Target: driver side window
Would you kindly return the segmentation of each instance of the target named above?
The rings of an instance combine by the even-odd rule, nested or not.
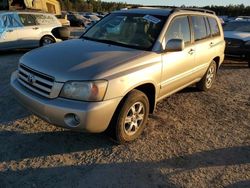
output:
[[[190,30],[189,21],[187,16],[179,16],[181,17],[174,18],[170,24],[166,34],[165,37],[165,39],[166,45],[168,41],[172,39],[183,39],[185,43],[185,45],[187,45],[191,43],[191,34]]]

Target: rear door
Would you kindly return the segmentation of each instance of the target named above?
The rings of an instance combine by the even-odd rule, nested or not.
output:
[[[0,23],[0,49],[2,50],[6,49],[15,48],[18,46],[18,40],[19,36],[18,35],[18,31],[21,27],[21,26],[12,16],[14,15],[10,14],[6,14],[0,17],[1,20]]]
[[[218,20],[213,17],[209,17],[207,18],[211,31],[211,43],[210,43],[212,51],[213,54],[217,54],[217,56],[220,55],[224,54],[225,47],[225,43],[223,35],[223,32],[220,31],[220,27],[219,24],[221,24]]]
[[[21,46],[24,47],[35,47],[39,46],[40,41],[41,37],[41,29],[37,23],[35,18],[33,15],[25,13],[20,13],[18,14],[21,22],[24,27],[23,26],[22,30],[19,30],[19,35],[22,36],[20,42]]]
[[[193,15],[192,17],[191,15],[192,24],[192,28],[194,36],[194,42],[196,50],[195,59],[196,67],[195,71],[195,75],[201,78],[205,73],[214,57],[214,54],[219,54],[214,51],[214,42],[211,36],[211,32],[210,27],[208,23],[207,17],[200,15]]]
[[[41,32],[43,35],[48,34],[52,35],[51,32],[53,28],[62,26],[58,19],[53,15],[49,14],[36,14],[32,15],[34,16],[38,25],[41,30]]]

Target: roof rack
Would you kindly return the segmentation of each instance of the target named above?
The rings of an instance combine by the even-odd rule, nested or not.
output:
[[[172,11],[179,11],[183,10],[194,11],[207,13],[216,15],[216,13],[214,11],[205,9],[197,8],[183,8],[179,7],[177,8],[176,8]]]
[[[214,11],[206,9],[198,8],[191,8],[171,6],[139,6],[135,8],[139,8],[148,9],[146,8],[152,9],[163,8],[167,8],[172,9],[173,12],[178,11],[185,10],[190,11],[194,11],[207,13],[216,15],[216,13]]]

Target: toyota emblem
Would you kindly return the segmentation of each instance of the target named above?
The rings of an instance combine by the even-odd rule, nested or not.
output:
[[[33,74],[29,74],[27,77],[27,81],[31,84],[34,84],[36,80],[34,75]]]

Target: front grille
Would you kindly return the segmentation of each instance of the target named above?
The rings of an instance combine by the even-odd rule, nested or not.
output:
[[[241,47],[244,43],[244,41],[239,39],[229,38],[225,38],[227,48],[228,47]]]
[[[19,83],[30,90],[43,96],[49,98],[51,98],[51,95],[54,84],[54,78],[45,74],[41,73],[30,68],[22,64],[19,65],[18,74],[18,79]]]

